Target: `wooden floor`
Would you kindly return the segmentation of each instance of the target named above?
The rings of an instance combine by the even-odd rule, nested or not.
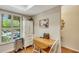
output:
[[[32,53],[33,49],[33,47],[30,47],[26,48],[22,49],[24,50],[19,50],[18,53]]]
[[[27,48],[22,50],[18,51],[18,53],[32,53],[33,49],[33,47],[31,46]],[[61,53],[79,53],[74,51],[73,51],[69,49],[62,47],[61,49]]]
[[[64,47],[62,47],[61,50],[62,53],[79,53],[77,52],[72,50]]]

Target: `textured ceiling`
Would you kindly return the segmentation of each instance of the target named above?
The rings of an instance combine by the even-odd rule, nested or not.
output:
[[[14,12],[20,13],[26,15],[35,15],[42,12],[52,8],[56,7],[56,5],[0,5],[0,9],[2,9]]]

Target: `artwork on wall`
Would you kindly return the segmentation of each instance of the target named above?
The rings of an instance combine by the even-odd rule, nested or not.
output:
[[[63,19],[61,21],[61,30],[63,30],[64,26],[65,23]]]
[[[39,22],[39,26],[42,28],[48,28],[49,26],[49,19],[48,18],[46,19],[41,19]]]

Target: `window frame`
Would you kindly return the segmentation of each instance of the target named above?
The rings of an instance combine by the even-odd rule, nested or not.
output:
[[[14,23],[12,22],[13,20],[13,16],[17,16],[20,17],[20,38],[24,36],[22,36],[22,30],[23,32],[22,27],[22,21],[23,23],[22,18],[24,16],[13,13],[11,13],[3,11],[0,11],[0,22],[1,20],[0,25],[0,45],[3,44],[5,44],[10,43],[16,41],[14,40],[13,39],[13,31],[15,28],[13,28],[13,24],[11,24],[11,28],[8,29],[11,29],[12,34],[11,37],[11,42],[1,42],[2,38],[2,33],[1,33],[3,28],[2,21],[2,14],[5,15],[11,15],[11,23]],[[16,28],[16,29],[17,29],[18,28]]]

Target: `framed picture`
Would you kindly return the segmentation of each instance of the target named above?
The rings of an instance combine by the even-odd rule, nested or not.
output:
[[[39,22],[39,26],[42,28],[48,28],[49,26],[49,19],[48,18],[46,19],[41,19]]]

